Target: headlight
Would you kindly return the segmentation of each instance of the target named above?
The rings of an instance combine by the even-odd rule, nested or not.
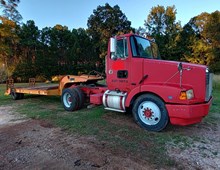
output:
[[[186,95],[188,100],[194,98],[194,93],[192,89],[186,91]]]
[[[179,98],[181,100],[189,100],[194,98],[194,93],[192,89],[185,91],[181,91]]]

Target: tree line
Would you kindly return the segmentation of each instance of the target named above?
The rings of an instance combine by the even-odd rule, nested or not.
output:
[[[109,38],[114,35],[133,32],[133,33],[144,34],[155,39],[159,47],[160,52],[163,59],[183,61],[208,65],[214,72],[220,72],[220,12],[216,11],[210,14],[205,12],[190,19],[188,23],[182,27],[180,22],[176,21],[176,16],[177,12],[174,6],[163,7],[158,5],[152,8],[144,24],[144,28],[140,27],[137,29],[131,27],[131,21],[129,21],[118,5],[112,7],[107,3],[103,6],[98,6],[89,17],[87,23],[88,29],[81,28],[69,30],[68,27],[58,24],[53,27],[46,27],[39,30],[34,21],[30,20],[25,23],[21,24],[22,17],[16,9],[17,5],[19,4],[19,0],[1,0],[0,3],[3,13],[0,18],[0,81],[6,79],[6,77],[18,77],[25,81],[30,77],[40,77],[45,79],[49,79],[54,75],[75,74],[88,73],[92,70],[97,70],[104,73],[105,63],[105,57],[107,53],[107,46]]]

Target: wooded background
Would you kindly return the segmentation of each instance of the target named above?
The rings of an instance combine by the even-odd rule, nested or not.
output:
[[[20,0],[0,0],[0,8],[2,11],[2,15],[0,15],[0,82],[5,81],[9,77],[17,78],[23,81],[27,81],[29,77],[37,77],[41,79],[50,80],[53,75],[61,75],[87,73],[94,69],[104,73],[105,65],[105,57],[107,53],[107,45],[110,37],[118,34],[134,32],[132,33],[144,34],[155,39],[158,45],[162,59],[169,60],[184,61],[188,62],[208,65],[214,73],[220,73],[220,12],[216,11],[212,13],[208,13],[204,12],[197,16],[193,16],[188,23],[182,26],[180,22],[176,21],[176,17],[177,11],[175,6],[159,6],[153,7],[148,15],[143,27],[135,28],[131,28],[131,21],[129,21],[118,5],[112,7],[107,3],[103,6],[98,6],[88,18],[87,25],[87,29],[82,28],[69,30],[68,27],[58,24],[53,27],[46,27],[40,30],[32,19],[22,24],[22,17],[17,9]]]

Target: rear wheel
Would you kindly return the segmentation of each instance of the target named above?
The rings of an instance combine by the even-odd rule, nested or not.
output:
[[[76,91],[70,88],[67,88],[63,90],[61,98],[64,109],[68,111],[73,111],[78,109],[79,105],[79,99],[78,95]]]
[[[72,89],[77,93],[79,99],[78,104],[78,109],[81,109],[83,107],[84,103],[84,97],[85,99],[83,92],[82,91],[79,87],[76,87]]]
[[[168,122],[168,115],[164,102],[158,97],[154,95],[150,94],[144,94],[137,98],[135,102],[132,110],[133,116],[135,120],[137,123],[138,124],[145,129],[151,131],[160,131],[164,129],[167,126]]]

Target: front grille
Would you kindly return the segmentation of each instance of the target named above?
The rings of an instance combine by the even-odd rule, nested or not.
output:
[[[212,94],[212,88],[213,74],[210,73],[207,67],[206,72],[206,96],[205,101],[209,101],[210,98]]]

